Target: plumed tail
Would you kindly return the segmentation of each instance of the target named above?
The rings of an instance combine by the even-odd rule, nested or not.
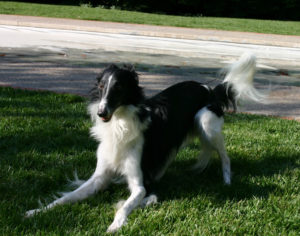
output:
[[[228,69],[227,67],[227,73],[223,82],[215,87],[214,91],[218,101],[222,103],[222,107],[228,108],[229,105],[233,105],[234,110],[236,110],[236,105],[238,101],[253,101],[259,103],[267,103],[267,95],[259,91],[254,87],[253,82],[254,76],[256,69],[256,59],[255,55],[248,53],[244,53],[237,62],[233,63]]]
[[[238,100],[252,101],[260,103],[266,103],[266,95],[254,88],[253,83],[254,75],[256,71],[256,58],[254,54],[248,53],[244,53],[238,61],[230,66],[228,71],[223,82],[227,84],[227,88],[232,90],[235,95],[235,99]]]

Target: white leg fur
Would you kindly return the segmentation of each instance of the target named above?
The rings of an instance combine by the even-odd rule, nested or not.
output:
[[[200,153],[198,158],[198,162],[190,169],[195,170],[198,172],[200,172],[204,171],[208,164],[212,156],[213,149],[210,146],[206,141],[206,140],[201,139],[202,145],[202,149]]]
[[[107,172],[97,173],[97,171],[96,170],[92,177],[80,186],[80,187],[73,191],[68,193],[63,193],[63,196],[54,201],[43,208],[31,210],[25,213],[25,217],[30,217],[40,212],[42,212],[50,209],[58,205],[62,205],[67,203],[71,203],[85,199],[92,195],[96,193],[101,189],[104,189],[107,185],[111,178],[111,175]]]
[[[120,207],[116,213],[113,223],[108,228],[107,232],[115,232],[125,224],[128,216],[134,209],[140,205],[145,196],[146,191],[143,185],[143,181],[142,172],[140,168],[140,158],[140,154],[139,150],[135,152],[128,156],[124,163],[124,175],[126,176],[128,184],[131,194],[129,198],[123,203],[118,205]],[[135,151],[138,149],[134,149]]]
[[[25,217],[30,217],[40,212],[43,212],[48,210],[58,205],[62,205],[67,203],[71,203],[85,199],[101,190],[101,189],[105,189],[111,180],[112,174],[112,172],[108,170],[106,163],[100,158],[101,152],[100,153],[101,148],[100,144],[97,151],[97,167],[93,175],[85,182],[72,192],[65,193],[64,192],[62,197],[57,199],[51,203],[44,207],[40,209],[36,209],[28,211],[25,213]]]
[[[226,152],[224,141],[222,133],[222,129],[224,121],[223,117],[219,117],[214,113],[205,107],[198,112],[195,117],[196,126],[200,132],[200,136],[203,146],[203,150],[199,157],[201,158],[195,166],[203,170],[206,166],[211,156],[212,150],[217,151],[222,161],[223,176],[225,184],[231,184],[231,177],[230,160]]]
[[[153,194],[149,195],[150,196],[144,198],[141,202],[139,206],[142,208],[152,205],[156,204],[158,201],[158,197],[154,194]],[[116,205],[116,209],[118,210],[123,206],[126,201],[124,200],[119,201]]]
[[[132,153],[128,155],[122,165],[125,165],[120,169],[124,170],[124,175],[126,176],[129,187],[131,194],[129,198],[123,203],[119,205],[120,209],[118,210],[116,214],[113,222],[110,226],[107,231],[110,232],[115,232],[120,228],[126,223],[127,217],[132,211],[134,209],[141,204],[146,192],[143,186],[143,181],[142,172],[140,168],[140,162],[141,144],[140,147],[134,148]],[[62,197],[54,201],[45,207],[44,208],[31,210],[26,212],[25,216],[30,217],[40,212],[48,210],[58,205],[79,201],[84,199],[92,195],[100,190],[105,188],[110,181],[112,177],[112,172],[109,171],[109,165],[112,163],[107,163],[105,158],[99,158],[102,154],[103,150],[100,144],[97,153],[98,161],[96,170],[92,177],[83,184],[77,189],[69,193],[65,193]],[[152,199],[148,199],[150,203],[150,200],[155,201]]]

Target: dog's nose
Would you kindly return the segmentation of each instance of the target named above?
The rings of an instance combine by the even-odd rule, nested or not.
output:
[[[99,109],[97,115],[102,118],[105,117],[109,116],[108,115],[108,111],[105,109]]]

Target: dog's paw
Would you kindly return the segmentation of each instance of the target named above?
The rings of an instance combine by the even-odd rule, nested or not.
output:
[[[152,205],[156,204],[158,201],[158,199],[156,195],[154,194],[152,194],[142,200],[141,204],[140,205],[142,208]]]
[[[231,180],[230,176],[224,176],[224,184],[229,186],[230,184],[231,186]]]
[[[28,218],[32,217],[37,214],[42,210],[40,209],[32,209],[34,210],[30,210],[26,212],[25,211],[25,216],[23,217]]]
[[[113,222],[109,227],[107,230],[107,233],[113,233],[119,230],[122,226],[126,224],[126,217],[121,216],[121,217],[116,216]]]
[[[225,185],[231,185],[231,175],[230,170],[226,170],[225,172],[224,170],[223,176]]]

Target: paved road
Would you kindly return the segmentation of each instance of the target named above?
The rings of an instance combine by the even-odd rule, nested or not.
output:
[[[0,28],[0,33],[6,37],[0,37],[0,43],[1,47],[10,48],[32,48],[36,50],[46,49],[53,52],[63,52],[67,49],[80,49],[86,51],[102,50],[107,51],[135,52],[155,55],[160,54],[191,58],[209,58],[221,60],[222,63],[227,59],[232,59],[237,57],[246,51],[252,51],[262,62],[266,62],[271,65],[275,65],[283,67],[300,67],[300,48],[285,47],[235,43],[182,39],[130,35],[124,34],[102,33],[83,31],[60,30],[54,29],[13,26],[2,26]],[[189,65],[197,64],[197,60],[190,60]]]
[[[153,37],[143,34],[118,32],[115,28],[115,33],[109,32],[96,32],[64,30],[19,26],[11,25],[0,25],[0,39],[0,85],[51,90],[56,91],[77,93],[85,96],[93,83],[97,73],[108,63],[134,63],[140,74],[142,85],[146,87],[147,94],[151,95],[172,84],[180,81],[192,79],[205,83],[209,82],[216,83],[214,80],[217,76],[219,69],[233,61],[245,51],[252,51],[257,55],[259,71],[256,76],[257,84],[260,88],[265,89],[271,84],[272,88],[271,97],[275,103],[265,106],[247,105],[242,109],[249,112],[289,117],[300,119],[300,45],[288,43],[288,47],[279,46],[272,42],[268,45],[243,43],[237,40],[232,42],[191,39],[187,37],[159,37],[158,33]]]

